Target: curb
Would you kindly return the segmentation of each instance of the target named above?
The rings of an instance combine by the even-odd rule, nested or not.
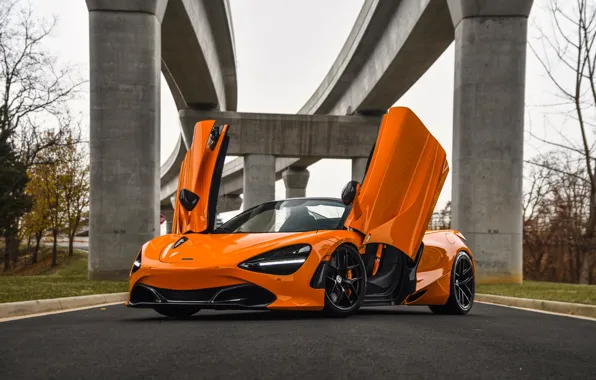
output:
[[[128,296],[128,292],[92,295],[16,302],[12,303],[0,303],[0,319],[23,316],[34,314],[50,312],[80,308],[111,303],[125,302]],[[596,318],[596,306],[592,305],[543,300],[512,297],[484,294],[475,294],[475,300],[481,302],[485,302],[509,306],[546,311],[555,313],[575,315]]]
[[[596,306],[583,304],[555,301],[532,299],[483,294],[475,294],[475,300],[481,302],[485,302],[509,306],[547,311],[555,313],[575,315],[596,318]]]
[[[125,302],[129,293],[124,292],[122,293],[117,293],[93,295],[47,299],[7,303],[0,303],[0,319],[42,313],[86,307],[111,303]]]

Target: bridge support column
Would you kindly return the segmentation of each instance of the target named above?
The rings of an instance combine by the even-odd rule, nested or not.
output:
[[[286,189],[286,198],[297,198],[306,196],[306,186],[307,186],[310,174],[307,168],[297,167],[290,167],[282,172],[282,176]]]
[[[275,199],[275,183],[276,179],[275,170],[275,156],[271,155],[264,155],[253,154],[244,156],[244,169],[243,186],[244,190],[243,201],[243,211],[266,201],[271,201]]]
[[[126,279],[132,262],[142,245],[159,233],[158,205],[159,197],[160,131],[159,127],[160,111],[161,23],[168,0],[154,0],[127,2],[116,0],[87,0],[89,15],[90,41],[90,199],[89,279]]]
[[[455,29],[455,68],[453,142],[453,227],[462,231],[477,261],[478,282],[520,283],[523,277],[522,266],[522,191],[523,157],[524,105],[526,59],[527,20],[533,0],[509,0],[505,1],[481,0],[447,0]]]
[[[242,205],[242,200],[238,194],[228,194],[219,196],[217,203],[217,214],[225,212],[235,211],[240,209]]]
[[[368,158],[353,158],[352,160],[352,164],[351,168],[352,172],[352,180],[358,181],[358,182],[362,183],[366,171],[366,167],[368,160]]]

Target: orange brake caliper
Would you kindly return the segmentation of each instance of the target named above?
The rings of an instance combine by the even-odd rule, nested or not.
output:
[[[346,278],[348,279],[352,279],[352,271],[351,269],[347,271]],[[349,288],[346,292],[348,296],[350,296],[352,292]]]

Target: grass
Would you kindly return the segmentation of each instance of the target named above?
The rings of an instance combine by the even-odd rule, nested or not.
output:
[[[537,299],[557,301],[596,305],[596,285],[586,285],[559,283],[529,281],[524,281],[523,285],[509,284],[479,284],[476,288],[477,293],[490,294],[505,296]]]
[[[0,276],[0,303],[74,296],[121,292],[128,291],[126,281],[87,281],[87,252],[75,250],[72,257],[65,260],[54,268],[45,271],[41,274],[29,275],[8,275]]]
[[[21,275],[35,275],[47,273],[51,268],[51,259],[52,247],[48,245],[43,245],[39,247],[38,262],[32,265],[32,248],[29,252],[25,252],[26,250],[22,245],[21,250],[16,265],[12,261],[7,272],[4,271],[3,260],[2,261],[0,272],[0,276]],[[66,248],[58,247],[57,254],[57,264],[59,265],[68,259]]]

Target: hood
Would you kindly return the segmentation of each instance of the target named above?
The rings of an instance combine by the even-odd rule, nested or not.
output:
[[[308,232],[286,233],[258,233],[236,234],[171,234],[158,237],[152,240],[145,254],[164,263],[186,263],[190,265],[213,266],[234,266],[250,258],[265,252],[285,246],[302,243],[310,236],[317,234],[317,230]]]

